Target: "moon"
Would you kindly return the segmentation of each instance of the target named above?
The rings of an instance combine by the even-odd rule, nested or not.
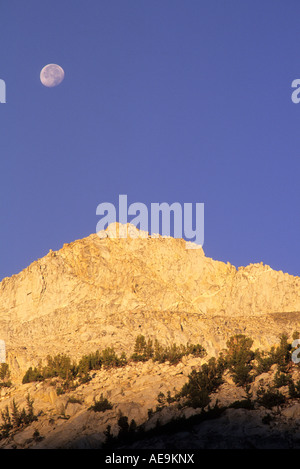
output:
[[[65,73],[64,72],[63,68],[56,64],[49,64],[45,66],[44,66],[40,73],[40,79],[42,84],[47,87],[54,87],[58,85],[63,81]]]

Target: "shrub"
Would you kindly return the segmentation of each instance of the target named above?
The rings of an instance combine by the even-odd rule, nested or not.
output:
[[[253,343],[253,339],[249,338],[242,334],[238,334],[231,337],[227,342],[227,346],[226,357],[228,364],[232,366],[240,363],[240,362],[244,363],[248,363],[254,358],[254,354],[251,349]]]
[[[153,357],[153,353],[154,353],[152,340],[148,339],[147,343],[146,340],[144,336],[142,335],[138,335],[135,342],[134,352],[131,358],[134,361],[146,361]]]
[[[257,392],[257,402],[264,407],[270,409],[273,407],[282,405],[285,401],[286,400],[283,394],[279,392],[278,388],[275,392],[272,388],[265,389],[261,387]]]
[[[159,403],[160,404],[164,404],[166,403],[166,399],[164,393],[160,392],[158,395],[157,400]]]
[[[1,410],[1,415],[3,423],[0,427],[0,438],[8,437],[10,430],[29,425],[31,422],[38,420],[36,416],[33,409],[33,400],[31,400],[29,394],[28,394],[26,399],[27,403],[27,411],[24,407],[21,411],[13,398],[13,400],[11,407],[11,415],[7,405],[3,412]]]
[[[8,380],[8,379],[10,376],[9,365],[6,363],[1,363],[0,368],[0,379],[1,381]]]
[[[0,382],[0,388],[5,387],[10,387],[12,386],[12,382],[10,381],[3,381],[5,382]]]
[[[35,367],[35,368],[30,367],[26,372],[22,380],[23,385],[24,384],[36,381],[42,381],[44,378],[41,372],[38,368]]]
[[[3,422],[1,426],[0,427],[0,438],[5,438],[9,436],[9,433],[10,431],[13,427],[9,410],[8,406],[7,405],[3,411],[1,411],[2,422]]]
[[[237,386],[244,386],[250,383],[253,379],[253,378],[250,374],[252,368],[250,364],[237,363],[233,368],[232,366],[232,378],[234,382]]]
[[[33,439],[37,442],[39,442],[43,440],[44,438],[44,437],[40,435],[39,431],[36,429],[33,434]]]
[[[207,353],[204,347],[199,344],[187,344],[186,346],[186,350],[185,354],[188,355],[194,355],[192,356],[203,358],[206,354]]]
[[[160,362],[158,363],[164,363],[162,362],[166,361],[166,356],[164,348],[159,342],[157,339],[155,339],[154,348],[153,360],[156,361]]]
[[[161,357],[158,360],[161,362],[169,361],[171,365],[177,364],[186,353],[185,347],[182,345],[179,346],[175,344],[173,344],[165,348],[163,348],[163,352]]]
[[[93,353],[83,356],[80,360],[77,367],[77,373],[81,376],[86,376],[89,371],[94,370],[100,369],[102,365],[101,355],[99,351],[95,351],[97,352]]]
[[[198,372],[194,370],[192,372],[189,376],[189,380],[183,387],[178,396],[186,398],[186,404],[195,408],[199,407],[204,408],[209,404],[210,400],[209,394],[216,391],[223,381],[222,377],[223,369],[218,363],[215,358],[211,358],[207,363],[203,364]]]
[[[105,438],[105,442],[103,446],[104,447],[109,448],[114,443],[115,439],[115,438],[111,432],[111,425],[107,425],[106,430],[104,432]]]
[[[121,362],[116,353],[113,347],[108,347],[102,351],[101,356],[101,361],[104,368],[109,369],[109,368],[121,366]]]
[[[274,349],[273,348],[273,352],[275,363],[279,364],[278,365],[278,369],[281,371],[286,372],[291,365],[291,353],[290,355],[291,348],[291,344],[288,343],[288,339],[286,335],[282,334],[280,338],[280,343],[278,347]]]
[[[271,368],[274,363],[275,365],[275,359],[272,353],[263,351],[256,350],[255,355],[255,356],[257,363],[255,368],[256,374],[257,375],[259,375],[263,373],[267,373]]]
[[[205,350],[200,344],[187,344],[186,346],[182,344],[178,345],[174,344],[170,345],[171,346],[164,347],[156,340],[155,340],[153,360],[162,363],[168,361],[173,365],[177,364],[181,360],[183,356],[186,356],[191,354],[197,357],[203,357],[207,354]]]
[[[277,371],[274,377],[273,384],[275,388],[278,388],[289,385],[289,384],[291,380],[291,375],[283,373],[278,370]]]
[[[75,371],[75,366],[71,362],[71,358],[64,354],[59,354],[53,357],[47,355],[47,364],[44,368],[42,374],[44,379],[55,377],[59,377],[62,379],[66,380],[70,379],[75,376],[76,372]]]
[[[132,419],[129,425],[128,417],[123,415],[121,411],[119,414],[118,423],[119,428],[118,439],[121,441],[129,441],[132,436],[136,431],[137,427],[137,425],[134,419]]]
[[[63,354],[59,354],[53,357],[47,355],[47,363],[45,366],[31,367],[27,370],[23,378],[22,383],[24,384],[36,381],[42,381],[46,379],[58,377],[65,381],[63,385],[64,391],[74,388],[74,379],[77,378],[80,384],[86,383],[90,380],[89,373],[92,370],[97,370],[103,367],[106,369],[125,366],[128,362],[125,352],[122,352],[120,356],[117,355],[113,347],[108,347],[103,350],[85,355],[79,360],[78,364],[72,362],[70,357]],[[183,356],[191,354],[198,357],[205,356],[206,353],[204,348],[198,344],[176,345],[176,344],[166,347],[161,346],[156,339],[154,348],[151,339],[146,340],[143,335],[138,335],[135,343],[134,352],[130,359],[134,361],[145,361],[151,359],[162,363],[168,360],[172,364],[178,363]],[[1,378],[1,367],[0,369],[0,380]],[[0,386],[5,385],[0,382]]]
[[[269,352],[261,351],[256,351],[255,356],[257,360],[256,373],[258,375],[262,373],[268,372],[273,365],[276,364],[278,365],[278,370],[286,373],[292,365],[291,358],[291,346],[288,342],[287,336],[284,333],[280,338],[280,344],[277,346],[273,346]]]
[[[253,342],[253,340],[249,338],[242,334],[237,335],[233,336],[227,341],[227,349],[225,359],[230,370],[234,381],[237,386],[244,386],[252,381],[252,377],[250,373],[252,369],[251,362],[254,358],[254,353],[251,349]]]
[[[88,373],[85,374],[81,376],[80,376],[79,380],[80,384],[85,384],[89,382],[89,380],[90,382],[92,378],[90,377]]]
[[[129,429],[128,417],[123,415],[121,412],[118,419],[118,425],[120,429],[119,432],[119,436],[121,436],[127,433],[128,433]]]
[[[166,401],[169,405],[170,404],[176,401],[176,397],[172,397],[171,394],[170,390],[169,392],[168,390],[167,395]]]
[[[42,381],[48,378],[59,377],[64,380],[69,380],[75,377],[76,373],[76,369],[75,365],[71,363],[71,358],[63,354],[59,354],[53,357],[49,355],[47,357],[47,363],[45,367],[39,366],[34,368],[30,367],[26,372],[22,380],[23,384],[36,381]]]
[[[0,388],[3,387],[10,387],[12,384],[10,380],[9,379],[10,375],[9,366],[7,363],[1,363],[0,366]]]
[[[125,352],[122,352],[119,358],[119,366],[125,366],[128,362]]]
[[[236,401],[229,405],[229,408],[239,409],[243,409],[252,410],[254,409],[254,403],[250,401],[252,400],[246,399],[241,399],[243,400]]]
[[[88,373],[94,369],[100,369],[102,366],[108,369],[112,367],[123,366],[128,362],[124,351],[119,358],[113,348],[108,347],[101,352],[97,351],[91,354],[83,356],[79,361],[78,365],[71,362],[71,358],[64,354],[60,354],[53,357],[47,355],[47,363],[45,367],[40,366],[34,368],[30,367],[25,374],[22,381],[23,384],[35,381],[42,381],[49,378],[60,377],[64,382],[63,387],[65,391],[75,388],[74,380],[77,376],[81,384],[86,383],[91,379]]]
[[[300,380],[298,380],[295,384],[293,380],[290,380],[289,385],[288,383],[289,389],[289,396],[292,398],[300,398]]]
[[[103,398],[103,394],[102,393],[99,400],[94,399],[94,404],[91,406],[90,406],[88,410],[92,410],[95,412],[103,412],[107,410],[109,410],[113,408],[112,404],[105,398]]]
[[[68,400],[68,403],[74,404],[78,404],[82,405],[82,400],[73,396],[70,396]]]

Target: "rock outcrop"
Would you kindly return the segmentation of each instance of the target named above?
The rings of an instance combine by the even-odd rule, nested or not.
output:
[[[173,418],[196,416],[201,409],[181,408],[170,405],[149,418],[149,409],[156,409],[158,393],[177,393],[187,381],[189,373],[223,349],[229,337],[241,333],[254,339],[253,347],[270,349],[284,332],[290,337],[295,330],[300,330],[300,278],[276,271],[261,263],[238,268],[206,257],[202,249],[197,246],[187,246],[184,240],[151,235],[130,225],[112,224],[107,230],[73,242],[35,262],[18,274],[0,282],[0,339],[5,341],[7,360],[11,373],[12,387],[0,387],[0,412],[16,403],[20,408],[26,404],[26,395],[31,395],[38,415],[38,420],[0,440],[0,448],[101,448],[105,438],[105,430],[110,426],[114,435],[118,430],[118,417],[121,412],[138,425],[145,423],[147,431],[159,422],[162,426]],[[132,448],[173,448],[177,449],[192,448],[268,447],[299,448],[299,399],[290,400],[280,408],[267,410],[257,406],[252,410],[230,407],[231,402],[245,400],[245,389],[235,386],[229,374],[212,398],[211,406],[217,402],[228,409],[216,420],[208,420],[185,431],[133,443]],[[175,366],[150,360],[144,363],[130,362],[121,368],[91,372],[90,380],[77,386],[73,394],[71,390],[60,396],[58,379],[21,384],[25,371],[30,367],[45,362],[47,355],[66,354],[77,360],[85,354],[113,346],[118,354],[124,351],[129,357],[133,350],[135,339],[140,334],[153,340],[158,339],[161,345],[199,343],[208,351],[205,358],[186,356]],[[89,408],[102,393],[113,403],[113,408],[104,412],[94,412]],[[275,368],[257,378],[251,385],[251,392],[255,397],[261,378],[268,384],[274,379]],[[294,372],[296,382],[300,377],[297,368]],[[128,237],[115,237],[121,233]]]
[[[249,449],[279,449],[300,448],[300,399],[290,399],[285,404],[268,409],[256,404],[252,410],[230,407],[232,403],[245,399],[245,389],[234,385],[228,372],[224,377],[224,382],[218,390],[211,395],[211,407],[217,402],[220,407],[224,406],[226,410],[217,417],[206,419],[200,423],[189,423],[189,418],[201,415],[201,409],[185,407],[179,410],[176,404],[171,404],[156,412],[158,394],[179,391],[188,378],[188,374],[193,370],[197,370],[205,359],[187,357],[175,366],[150,362],[126,365],[123,369],[100,370],[93,372],[91,381],[78,387],[73,391],[58,396],[56,379],[38,383],[31,383],[2,389],[0,396],[0,412],[4,412],[7,405],[10,410],[14,401],[19,409],[26,408],[26,398],[28,394],[34,402],[34,413],[39,416],[32,424],[11,433],[8,438],[0,439],[0,449],[24,449],[28,448],[41,449],[102,449],[106,439],[105,433],[110,425],[112,435],[116,436],[119,431],[118,420],[120,413],[128,418],[128,423],[133,419],[137,425],[144,425],[145,434],[129,445],[120,444],[119,449],[157,449],[179,451],[195,449],[230,449],[234,448]],[[276,370],[275,365],[270,371],[257,377],[251,385],[251,390],[253,401],[262,382],[266,386],[272,383]],[[90,407],[103,394],[113,405],[113,409],[103,412],[94,412]],[[172,421],[172,428],[154,437],[148,436],[149,432],[156,428],[160,428]],[[184,417],[188,426],[182,428],[176,423],[176,419]],[[300,371],[296,370],[293,374],[295,381],[300,379]],[[288,394],[287,390],[281,388],[281,392]],[[154,413],[149,417],[150,408]]]
[[[20,380],[25,370],[50,354],[66,353],[77,359],[84,354],[113,345],[118,352],[124,351],[130,354],[136,335],[141,334],[154,339],[158,338],[162,344],[194,342],[202,344],[210,355],[215,355],[224,347],[229,336],[236,333],[243,333],[253,338],[255,347],[270,347],[282,332],[290,333],[300,325],[300,278],[292,276],[262,264],[254,264],[239,268],[206,257],[202,249],[186,249],[186,242],[181,239],[167,238],[138,231],[134,226],[109,225],[106,231],[72,242],[36,261],[20,273],[0,282],[0,339],[5,340],[9,365],[14,379]],[[115,238],[115,232],[121,230],[128,230],[129,238]]]

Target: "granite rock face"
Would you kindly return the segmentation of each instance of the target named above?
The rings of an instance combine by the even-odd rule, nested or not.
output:
[[[0,448],[100,448],[105,438],[104,432],[109,424],[113,434],[118,432],[118,416],[121,412],[138,425],[145,423],[148,431],[159,423],[164,424],[177,417],[190,417],[199,413],[200,409],[168,407],[148,418],[148,409],[156,409],[158,393],[177,393],[187,381],[189,373],[225,348],[228,338],[240,332],[254,339],[253,348],[267,349],[278,343],[281,334],[286,333],[290,338],[295,330],[300,330],[300,278],[272,270],[268,265],[256,264],[238,268],[206,257],[202,249],[197,246],[188,246],[184,240],[151,235],[137,230],[134,226],[113,224],[104,231],[73,242],[35,262],[18,274],[0,282],[0,340],[5,341],[5,349],[13,386],[0,388],[0,413],[15,401],[20,408],[26,404],[26,396],[30,394],[39,417],[37,421],[0,441]],[[136,443],[132,447],[181,449],[188,448],[248,448],[299,447],[300,413],[299,399],[291,400],[280,409],[267,410],[257,407],[253,410],[229,408],[231,403],[245,399],[245,389],[234,385],[231,375],[227,375],[223,384],[212,397],[211,403],[229,407],[218,420],[209,420],[190,429]],[[25,371],[30,367],[45,362],[47,355],[66,354],[77,360],[85,354],[113,346],[118,353],[125,351],[128,357],[133,351],[135,340],[141,334],[153,340],[158,339],[161,345],[199,343],[208,351],[205,359],[186,356],[175,366],[150,360],[144,363],[128,363],[125,367],[107,370],[103,369],[91,373],[91,381],[77,387],[74,392],[58,395],[56,380],[21,384]],[[113,403],[113,408],[103,413],[90,411],[90,405],[102,394]],[[262,379],[267,386],[274,378],[275,368],[250,384],[254,398]],[[300,380],[300,371],[296,369],[296,380]]]
[[[228,338],[235,333],[243,333],[252,337],[255,347],[269,347],[276,342],[281,333],[294,331],[300,323],[300,279],[262,264],[254,264],[238,268],[206,257],[202,249],[187,249],[186,242],[181,239],[167,238],[138,231],[133,225],[109,225],[106,231],[72,242],[36,261],[20,273],[0,282],[0,338],[6,342],[7,359],[14,379],[19,381],[27,368],[45,359],[48,354],[66,353],[77,359],[87,353],[113,345],[117,351],[131,353],[136,335],[141,334],[154,339],[158,338],[162,344],[191,342],[202,344],[210,355],[215,355],[224,347]],[[126,238],[115,237],[122,230],[130,236]]]
[[[93,372],[91,381],[87,384],[82,384],[74,390],[61,395],[57,394],[55,385],[56,379],[3,388],[0,393],[0,412],[4,412],[7,405],[10,410],[14,401],[19,409],[26,408],[26,398],[28,394],[34,402],[34,412],[39,418],[28,426],[11,433],[8,438],[0,439],[0,449],[27,448],[49,449],[66,448],[80,449],[101,448],[105,440],[105,432],[110,425],[112,435],[116,436],[119,432],[118,419],[121,413],[128,417],[128,423],[133,419],[137,425],[145,425],[145,436],[128,445],[120,444],[119,448],[141,449],[161,449],[179,451],[194,449],[227,449],[234,448],[251,449],[256,448],[277,449],[300,448],[300,406],[299,399],[289,400],[286,404],[268,409],[255,405],[255,409],[230,408],[230,404],[245,398],[245,389],[234,385],[228,374],[224,375],[224,382],[217,391],[211,395],[211,404],[212,408],[217,400],[220,407],[228,407],[218,418],[210,418],[199,423],[193,423],[182,428],[178,424],[157,436],[150,436],[149,431],[182,417],[186,419],[199,415],[201,410],[188,407],[178,409],[177,404],[166,405],[160,412],[155,412],[158,394],[163,392],[166,397],[168,390],[173,395],[186,383],[189,374],[193,369],[197,370],[206,359],[186,357],[184,361],[172,366],[167,363],[159,364],[151,361],[144,363],[131,363],[122,368],[106,370],[102,369]],[[251,385],[251,392],[254,400],[262,379],[266,386],[273,381],[276,370],[276,366],[267,373],[258,376]],[[113,408],[104,412],[95,412],[89,408],[102,393],[113,404]],[[293,377],[296,381],[300,379],[300,370],[296,370]],[[150,408],[154,411],[150,419],[148,412]]]

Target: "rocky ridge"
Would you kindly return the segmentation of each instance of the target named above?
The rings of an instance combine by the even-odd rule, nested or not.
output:
[[[8,360],[14,379],[19,380],[29,365],[34,365],[50,353],[66,353],[75,358],[113,344],[116,350],[130,353],[136,336],[140,334],[159,339],[163,343],[201,343],[212,356],[224,347],[229,336],[235,333],[245,333],[253,338],[257,347],[268,347],[276,341],[280,333],[293,331],[300,321],[300,279],[262,264],[254,264],[239,268],[206,257],[202,249],[187,249],[185,240],[150,235],[139,231],[130,225],[120,227],[129,230],[129,238],[114,238],[116,225],[110,225],[106,231],[66,244],[58,252],[51,251],[43,258],[36,261],[17,275],[3,279],[0,285],[0,338],[6,342]]]
[[[158,393],[180,390],[192,370],[196,369],[211,356],[217,356],[232,335],[243,334],[254,339],[253,348],[268,349],[277,342],[282,332],[291,337],[293,332],[300,329],[300,278],[276,271],[261,263],[238,268],[206,257],[202,248],[187,249],[186,241],[141,232],[131,225],[117,225],[109,225],[107,230],[73,242],[35,262],[18,274],[0,282],[0,338],[6,342],[7,358],[13,384],[11,388],[2,388],[0,395],[0,412],[15,401],[20,406],[24,406],[26,393],[33,397],[39,420],[0,442],[0,447],[12,448],[101,447],[107,425],[111,425],[113,432],[117,432],[117,415],[121,411],[139,425],[145,422],[149,429],[160,419],[164,423],[177,416],[190,416],[200,411],[186,407],[180,411],[171,406],[148,420],[148,409],[155,409]],[[92,380],[63,395],[58,395],[55,380],[38,383],[20,384],[28,367],[44,363],[47,355],[66,354],[77,360],[85,354],[113,346],[118,353],[125,351],[128,357],[133,352],[134,340],[140,334],[166,345],[174,344],[199,343],[207,350],[207,358],[183,357],[181,362],[175,366],[149,361],[145,363],[130,363],[121,369],[99,370],[92,373]],[[268,427],[261,421],[267,412],[259,407],[249,413],[246,409],[229,409],[221,416],[217,427],[210,421],[194,427],[195,447],[230,447],[234,444],[269,447],[273,445],[298,447],[300,408],[298,400],[290,400],[288,404],[272,411],[272,422]],[[225,406],[244,397],[244,389],[235,386],[228,375],[226,380],[213,398]],[[149,440],[147,447],[159,448],[170,445],[176,448],[189,444],[191,436],[178,433],[167,439]],[[89,407],[102,393],[112,401],[114,408],[103,413],[92,412]],[[223,440],[219,437],[231,428],[232,438]],[[275,370],[265,375],[266,383],[272,379]],[[128,237],[115,237],[122,230]],[[42,435],[40,439],[33,436],[35,431]],[[214,437],[207,441],[207,432]],[[255,396],[257,382],[252,387]]]

